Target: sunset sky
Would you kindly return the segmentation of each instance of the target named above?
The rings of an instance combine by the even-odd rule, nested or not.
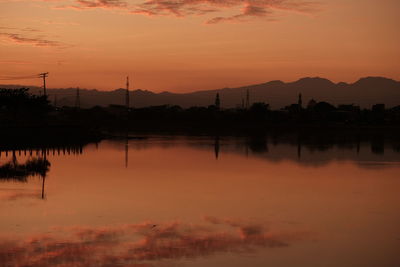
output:
[[[184,92],[225,87],[233,87],[275,80],[292,81],[305,76],[320,76],[336,81],[353,82],[364,76],[383,76],[400,80],[400,0],[394,0],[82,0],[0,0],[0,84],[42,85],[40,79],[12,79],[34,75],[41,72],[49,72],[48,87],[66,87],[97,88],[103,90],[112,90],[124,86],[126,74],[131,77],[132,88],[139,88],[159,92],[163,91]]]

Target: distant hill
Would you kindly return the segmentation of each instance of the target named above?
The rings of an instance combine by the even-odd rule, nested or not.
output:
[[[363,108],[370,108],[372,104],[383,103],[388,107],[392,107],[400,104],[400,82],[391,79],[380,77],[371,77],[363,78],[354,83],[334,83],[329,80],[322,78],[316,77],[314,78],[303,78],[297,81],[287,83],[280,81],[273,81],[265,83],[246,86],[235,88],[227,88],[212,90],[197,91],[190,93],[173,93],[169,92],[155,93],[145,90],[135,90],[130,92],[130,96],[131,102],[134,107],[140,107],[160,105],[178,105],[183,107],[198,106],[207,106],[213,104],[217,91],[220,95],[221,101],[221,106],[225,108],[236,107],[242,103],[242,99],[246,99],[246,90],[250,90],[250,103],[259,102],[269,103],[272,109],[278,109],[287,105],[297,102],[298,94],[301,93],[303,97],[303,104],[307,105],[308,101],[312,98],[318,101],[326,101],[335,105],[342,104],[352,104],[359,105]],[[80,96],[81,107],[90,107],[98,105],[103,106],[107,106],[111,104],[124,105],[125,101],[125,90],[120,88],[113,91],[101,91],[94,89],[80,89]],[[71,106],[75,105],[75,100],[76,88],[53,89],[48,89],[49,99],[53,102],[57,95],[57,106]],[[39,94],[42,89],[34,86],[8,85],[0,85],[1,88],[12,88],[29,87],[34,94]]]

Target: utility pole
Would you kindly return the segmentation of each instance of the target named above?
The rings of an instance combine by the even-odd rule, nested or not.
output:
[[[47,96],[46,87],[46,78],[47,78],[49,73],[47,72],[45,73],[41,73],[40,72],[39,77],[43,78],[43,83],[44,95]]]
[[[129,95],[129,76],[127,76],[126,85],[126,107],[128,111],[130,106]]]
[[[78,109],[80,109],[80,89],[81,88],[77,87],[76,96],[75,107]]]

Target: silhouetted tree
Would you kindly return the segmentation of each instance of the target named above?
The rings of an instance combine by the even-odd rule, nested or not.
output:
[[[315,104],[314,108],[313,108],[315,112],[320,112],[324,113],[331,112],[337,109],[332,105],[326,102],[320,102],[316,104]]]
[[[315,106],[317,103],[314,99],[312,99],[308,102],[307,107],[307,109],[310,110],[312,110]]]
[[[0,89],[0,111],[4,118],[11,119],[15,120],[16,118],[24,120],[41,117],[50,111],[51,107],[49,101],[47,100],[47,96],[40,96],[32,95],[28,93],[29,88],[23,88],[19,89]]]
[[[257,103],[252,104],[249,111],[251,115],[254,119],[261,120],[267,119],[266,118],[267,113],[269,110],[269,105],[265,103],[261,102],[257,102]]]

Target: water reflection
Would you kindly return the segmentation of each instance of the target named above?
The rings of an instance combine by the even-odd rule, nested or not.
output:
[[[27,160],[25,163],[21,164],[18,162],[15,153],[13,153],[12,160],[1,165],[0,168],[0,180],[13,180],[23,182],[27,181],[28,177],[33,176],[37,176],[44,177],[49,170],[50,164],[46,157],[42,157],[38,158],[34,157]]]
[[[0,162],[0,182],[12,182],[27,183],[29,179],[37,177],[41,178],[41,191],[40,198],[45,200],[45,183],[47,175],[50,169],[51,164],[48,158],[49,155],[56,156],[74,155],[83,153],[83,146],[64,146],[60,147],[30,148],[21,148],[16,149],[13,147],[1,148],[6,150],[0,150],[0,160],[3,153],[6,160],[5,162]],[[15,200],[22,198],[36,198],[38,194],[29,192],[16,192],[2,199]],[[19,157],[24,162],[20,163]],[[11,159],[7,160],[10,154]]]
[[[214,150],[215,154],[215,158],[218,159],[220,147],[220,137],[218,136],[215,137]]]
[[[204,217],[201,223],[195,224],[190,224],[178,221],[163,223],[146,222],[137,224],[128,224],[110,227],[89,228],[85,227],[61,228],[56,230],[60,233],[35,236],[22,241],[3,241],[0,245],[0,262],[5,266],[29,266],[34,267],[59,266],[156,266],[166,260],[194,259],[217,254],[222,252],[238,254],[249,253],[261,248],[282,248],[287,247],[292,243],[306,238],[310,235],[305,232],[286,231],[280,232],[269,229],[266,224],[258,223],[247,223],[230,219],[221,219],[214,217]]]
[[[270,135],[239,137],[219,136],[212,137],[162,136],[133,137],[128,135],[124,138],[105,141],[108,145],[120,150],[120,144],[124,145],[124,166],[128,169],[129,161],[129,149],[138,151],[159,147],[165,149],[180,146],[189,147],[198,150],[212,150],[216,161],[226,153],[240,154],[247,158],[250,156],[273,162],[289,160],[301,165],[312,166],[322,166],[334,161],[352,161],[361,167],[370,168],[383,168],[398,165],[400,157],[400,141],[395,139],[385,139],[385,135],[373,135],[366,138],[359,135],[342,137],[310,136],[297,135]],[[28,182],[29,177],[38,177],[42,180],[41,198],[45,199],[45,181],[51,164],[47,156],[82,155],[84,146],[86,146],[82,144],[39,148],[16,148],[9,147],[0,149],[0,160],[3,155],[3,161],[0,166],[0,181]],[[19,193],[10,196],[9,199],[17,199],[36,195],[31,193]],[[26,162],[19,163],[18,157]],[[99,149],[99,143],[95,143],[96,149]]]
[[[320,137],[269,135],[236,137],[218,136],[148,136],[141,138],[130,136],[94,144],[58,147],[0,149],[0,213],[5,214],[0,221],[0,266],[254,266],[324,266],[327,261],[333,266],[398,266],[399,208],[399,141],[381,136]],[[349,255],[344,259],[335,255]],[[33,199],[47,198],[46,202]],[[379,165],[380,169],[368,167]]]
[[[125,141],[125,164],[127,167],[129,149],[137,150],[150,149],[155,147],[166,148],[170,148],[178,146],[186,146],[196,149],[204,150],[213,149],[215,160],[225,153],[233,153],[260,158],[268,161],[277,162],[287,160],[295,162],[298,164],[310,166],[322,166],[334,161],[353,161],[361,167],[383,167],[398,163],[400,158],[400,140],[394,139],[387,139],[382,135],[374,135],[367,138],[359,135],[337,138],[317,136],[317,138],[298,135],[292,136],[279,136],[275,135],[271,136],[261,135],[263,136],[233,137],[222,136],[208,137],[157,136],[139,140],[126,138]],[[120,141],[114,140],[115,147],[118,149]]]

